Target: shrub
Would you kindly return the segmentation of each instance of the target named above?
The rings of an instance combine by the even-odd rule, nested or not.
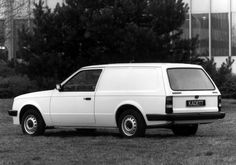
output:
[[[8,56],[7,53],[9,53],[5,50],[0,50],[0,60],[1,62],[5,62],[5,64],[8,60]]]
[[[2,77],[6,77],[16,75],[16,74],[13,68],[8,67],[6,63],[0,63],[0,76]]]
[[[14,97],[18,95],[30,92],[37,90],[37,89],[34,82],[30,81],[28,77],[27,76],[23,76],[15,75],[14,76],[4,77],[0,77],[0,98],[9,98]]]
[[[222,95],[222,97],[227,98],[236,98],[236,90],[234,95],[234,90],[236,86],[236,76],[233,76],[231,72],[232,71],[231,67],[234,61],[230,57],[228,58],[227,58],[225,62],[224,61],[219,69],[218,67],[217,69],[216,64],[213,58],[211,59],[207,59],[201,64],[211,77],[219,89]]]
[[[37,77],[35,80],[37,87],[41,90],[49,90],[55,88],[55,85],[59,83],[60,83],[62,82],[54,78],[42,77]]]
[[[31,81],[26,75],[24,76],[21,75],[16,73],[15,69],[10,67],[10,61],[9,63],[1,62],[0,65],[0,98],[9,98],[14,97],[18,95],[34,91],[38,90],[38,89],[35,82]]]
[[[220,90],[223,98],[236,98],[236,75],[231,75],[227,76],[226,81],[222,84],[223,85],[219,87]]]

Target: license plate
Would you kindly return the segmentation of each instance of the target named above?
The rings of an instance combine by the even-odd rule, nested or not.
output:
[[[194,107],[205,106],[205,100],[187,100],[186,102],[186,106],[189,107]]]

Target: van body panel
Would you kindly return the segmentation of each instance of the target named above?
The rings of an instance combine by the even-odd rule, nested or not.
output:
[[[107,126],[109,125],[116,126],[116,121],[115,116],[118,109],[123,105],[131,105],[137,108],[142,114],[147,124],[147,125],[162,124],[167,122],[159,121],[151,122],[146,119],[146,113],[152,113],[165,114],[165,91],[162,72],[162,67],[129,67],[127,68],[121,67],[113,68],[106,68],[103,73],[101,79],[100,77],[99,85],[96,92],[95,107],[96,126]]]
[[[196,94],[194,95],[189,95],[173,96],[173,113],[183,113],[200,112],[218,112],[218,106],[217,102],[218,96],[216,95],[210,95],[206,93],[207,94],[201,94],[201,92],[196,92]],[[187,105],[187,101],[191,101],[192,100],[204,100],[205,104],[204,106],[189,106]]]
[[[115,116],[118,109],[123,105],[131,105],[137,108],[142,114],[147,124],[151,124],[152,125],[157,124],[161,124],[166,123],[162,121],[160,122],[148,122],[148,121],[145,114],[150,113],[161,114],[165,114],[165,105],[163,104],[165,101],[165,96],[159,96],[139,95],[130,95],[122,96],[119,92],[119,95],[111,95],[105,94],[102,92],[97,92],[96,96],[95,107],[95,115],[96,125],[99,126],[107,126],[111,125],[112,126],[116,126],[116,121]]]

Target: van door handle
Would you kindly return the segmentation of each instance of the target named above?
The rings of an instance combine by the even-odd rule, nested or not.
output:
[[[87,100],[88,101],[92,99],[89,97],[85,97],[87,98],[83,98],[83,100]]]

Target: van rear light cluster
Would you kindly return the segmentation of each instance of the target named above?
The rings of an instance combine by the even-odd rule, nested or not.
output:
[[[171,96],[167,96],[166,99],[166,113],[173,113],[173,97]]]
[[[222,99],[220,94],[218,97],[218,107],[219,111],[221,111],[222,103]]]

